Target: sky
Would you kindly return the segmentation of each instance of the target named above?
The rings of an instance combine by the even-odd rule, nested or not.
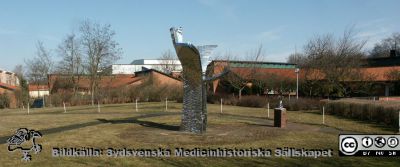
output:
[[[128,64],[137,59],[155,59],[160,57],[162,53],[168,50],[173,50],[169,29],[173,26],[184,28],[184,41],[189,41],[195,45],[214,44],[219,45],[214,54],[214,58],[227,53],[244,57],[262,45],[265,56],[264,61],[281,62],[286,62],[288,56],[296,51],[300,52],[307,41],[316,36],[328,33],[338,36],[342,35],[345,30],[352,26],[359,39],[368,40],[364,50],[371,49],[375,43],[395,32],[400,32],[400,0],[394,0],[189,0],[84,0],[38,0],[34,1],[24,0],[0,0],[0,69],[13,70],[16,65],[20,64],[24,65],[26,61],[35,56],[36,50],[35,45],[38,41],[42,41],[56,62],[60,59],[57,53],[56,48],[67,34],[73,32],[77,33],[79,25],[83,20],[88,19],[104,24],[109,24],[116,33],[115,39],[123,51],[122,58],[115,63],[122,64]]]

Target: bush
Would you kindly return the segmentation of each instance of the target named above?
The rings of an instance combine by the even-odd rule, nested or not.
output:
[[[60,106],[64,103],[63,102],[61,94],[57,93],[50,95],[51,100],[51,104],[56,107]]]
[[[88,94],[81,94],[77,93],[75,96],[72,92],[59,92],[51,94],[49,97],[46,97],[47,101],[52,103],[50,104],[55,107],[61,107],[63,106],[63,102],[65,102],[66,105],[71,106],[83,105],[87,105],[91,104],[91,96]],[[48,103],[45,104],[48,105]]]
[[[174,100],[182,102],[183,100],[183,92],[181,87],[169,86],[164,86],[162,87],[154,85],[144,85],[140,86],[130,88],[128,92],[128,94],[129,98],[133,101],[137,98],[139,101],[154,102],[160,102],[165,100],[166,97],[170,101],[174,101]]]
[[[10,100],[7,94],[5,93],[3,94],[1,94],[0,97],[0,109],[9,108],[10,104]]]
[[[303,98],[295,99],[297,98],[292,98],[289,100],[288,98],[284,98],[282,101],[284,109],[285,108],[290,111],[309,110],[318,110],[320,107],[320,99],[316,98]],[[280,100],[280,98],[276,96],[274,96],[268,98],[268,102],[270,103],[270,108],[274,108],[279,106]]]
[[[222,97],[223,101],[223,105],[231,105],[247,107],[257,107],[262,108],[267,107],[268,102],[270,107],[270,108],[274,108],[278,107],[280,102],[280,98],[276,96],[264,97],[266,96],[257,96],[253,95],[249,96],[242,96],[241,100],[240,101],[237,97],[226,95],[217,95],[219,94],[213,95],[209,94],[207,99],[209,103],[216,104],[220,104],[220,100]],[[303,110],[318,110],[320,107],[320,99],[310,98],[302,98],[296,99],[292,98],[290,101],[288,98],[284,98],[282,101],[284,107],[288,110],[294,111]]]
[[[212,92],[208,92],[207,95],[207,102],[213,104],[219,104],[221,103],[221,99],[222,99],[222,103],[225,105],[232,105],[236,106],[237,105],[239,100],[236,97],[228,95],[214,94]]]
[[[151,84],[147,85],[143,84],[138,86],[132,87],[126,87],[103,89],[99,89],[95,98],[95,102],[97,105],[97,99],[99,99],[101,104],[108,104],[123,103],[134,102],[137,98],[139,101],[154,102],[160,102],[165,100],[166,97],[170,101],[182,101],[183,97],[182,88],[174,86],[159,86]],[[82,94],[78,93],[75,95],[70,91],[59,91],[50,95],[52,106],[62,106],[64,101],[68,105],[72,106],[81,105],[86,105],[91,104],[91,94]]]
[[[267,99],[265,97],[261,96],[242,96],[240,100],[238,101],[237,105],[240,106],[251,107],[255,107],[262,108],[267,106]]]
[[[357,101],[333,100],[328,101],[324,101],[325,105],[325,112],[331,114],[359,120],[372,121],[385,124],[390,126],[397,127],[399,118],[398,113],[400,107],[388,106],[384,103],[380,102],[374,102],[369,100]]]

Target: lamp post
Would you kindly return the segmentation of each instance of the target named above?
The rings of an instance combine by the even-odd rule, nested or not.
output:
[[[299,73],[300,69],[298,68],[295,69],[297,83],[296,86],[296,99],[298,99],[298,95],[299,91],[298,92],[299,88]]]

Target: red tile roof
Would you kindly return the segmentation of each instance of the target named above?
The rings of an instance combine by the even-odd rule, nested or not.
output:
[[[363,75],[367,75],[372,76],[372,80],[375,81],[389,81],[393,80],[392,78],[388,77],[388,74],[392,71],[396,70],[400,72],[400,66],[394,66],[392,67],[377,67],[363,68],[362,71],[365,74]]]
[[[283,78],[287,78],[296,79],[296,74],[294,70],[295,69],[291,69],[273,68],[258,68],[254,69],[250,68],[231,68],[230,70],[236,74],[242,77],[249,79],[248,77],[252,76],[255,72],[257,74],[253,75],[257,78],[260,77],[268,77],[265,75],[257,75],[260,74],[271,74],[282,77]]]
[[[41,85],[29,84],[29,91],[48,91],[49,90],[48,85]]]
[[[250,76],[255,72],[257,73],[258,77],[268,77],[268,75],[262,75],[265,74],[274,74],[283,78],[297,79],[296,78],[296,73],[295,73],[293,68],[257,68],[235,67],[230,67],[230,70],[236,74],[242,77],[249,79],[250,78],[246,78]],[[388,77],[388,73],[392,71],[400,71],[400,64],[399,66],[383,67],[369,67],[361,68],[361,72],[365,75],[363,76],[369,76],[371,81],[389,81],[393,80],[392,78]],[[306,74],[307,76],[312,77],[309,79],[322,79],[324,78],[322,72],[321,74],[318,70],[312,71],[304,72],[304,70],[300,69],[299,78],[304,78]],[[214,73],[220,73],[223,69],[224,64],[220,64],[214,68]],[[356,80],[351,80],[354,81]]]
[[[99,85],[102,88],[115,88],[120,87],[126,85],[128,85],[141,79],[140,77],[135,77],[132,75],[120,74],[122,75],[103,76],[100,78]],[[78,84],[80,88],[85,89],[89,89],[90,87],[90,80],[89,76],[80,76]],[[71,76],[51,74],[53,75],[49,75],[49,83],[50,87],[52,87],[55,81],[60,78],[61,79],[65,79],[70,77]],[[77,81],[78,77],[76,77]]]
[[[18,88],[17,86],[14,86],[3,83],[0,83],[0,87],[3,88],[11,90],[14,90]]]

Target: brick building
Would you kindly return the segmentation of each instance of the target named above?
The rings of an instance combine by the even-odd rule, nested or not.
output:
[[[214,93],[226,93],[232,91],[232,89],[228,78],[235,77],[239,78],[245,82],[249,83],[246,86],[250,89],[256,85],[255,81],[262,81],[266,84],[262,87],[262,92],[257,93],[264,94],[276,94],[280,88],[278,83],[269,82],[269,81],[284,82],[294,82],[296,79],[296,71],[295,73],[296,66],[295,64],[274,62],[264,62],[242,61],[233,61],[217,60],[212,62],[207,66],[213,75],[220,73],[226,68],[228,68],[230,72],[224,77],[220,79],[215,80],[210,84]],[[283,93],[294,93],[294,89],[293,89]]]
[[[48,85],[43,85],[29,84],[28,88],[29,90],[29,97],[34,98],[39,98],[44,96],[48,96],[50,93],[49,94],[49,89]]]
[[[15,73],[3,70],[0,69],[0,94],[6,94],[8,97],[10,101],[10,108],[16,108],[17,106],[16,91],[18,91],[19,90],[20,82],[18,78]]]
[[[296,64],[269,62],[234,61],[228,61],[216,60],[218,61],[213,61],[209,64],[209,68],[212,74],[217,74],[221,72],[227,67],[232,73],[229,75],[234,75],[249,83],[247,89],[251,89],[257,80],[267,81],[269,80],[278,82],[277,84],[272,82],[265,82],[265,90],[264,94],[273,94],[277,92],[273,90],[279,90],[279,82],[287,84],[291,87],[286,93],[294,93],[293,88],[296,86],[292,84],[296,81]],[[375,96],[400,96],[400,56],[390,57],[369,58],[364,60],[364,64],[360,69],[362,74],[368,78],[368,80],[360,80],[350,79],[346,82],[352,83],[363,82],[367,81],[371,83],[373,88],[371,94]],[[232,92],[232,87],[226,80],[226,78],[222,78],[214,81],[211,84],[213,93],[227,93]],[[316,75],[315,79],[324,80],[322,74],[316,71],[312,74],[308,73],[307,75]],[[303,70],[299,69],[299,80],[303,79],[305,74]]]
[[[153,80],[153,84],[160,86],[182,86],[182,83],[180,79],[171,75],[166,74],[157,70],[151,69],[140,71],[134,73],[133,75],[129,74],[125,74],[104,76],[100,77],[99,86],[102,89],[115,89],[128,86],[137,86],[143,83],[149,79]],[[49,90],[53,93],[61,91],[65,91],[67,88],[69,91],[73,90],[71,86],[66,85],[71,79],[71,77],[67,75],[52,74],[48,76],[48,82]],[[78,93],[85,94],[90,93],[90,81],[89,76],[80,76],[79,79],[75,77],[77,85]]]

